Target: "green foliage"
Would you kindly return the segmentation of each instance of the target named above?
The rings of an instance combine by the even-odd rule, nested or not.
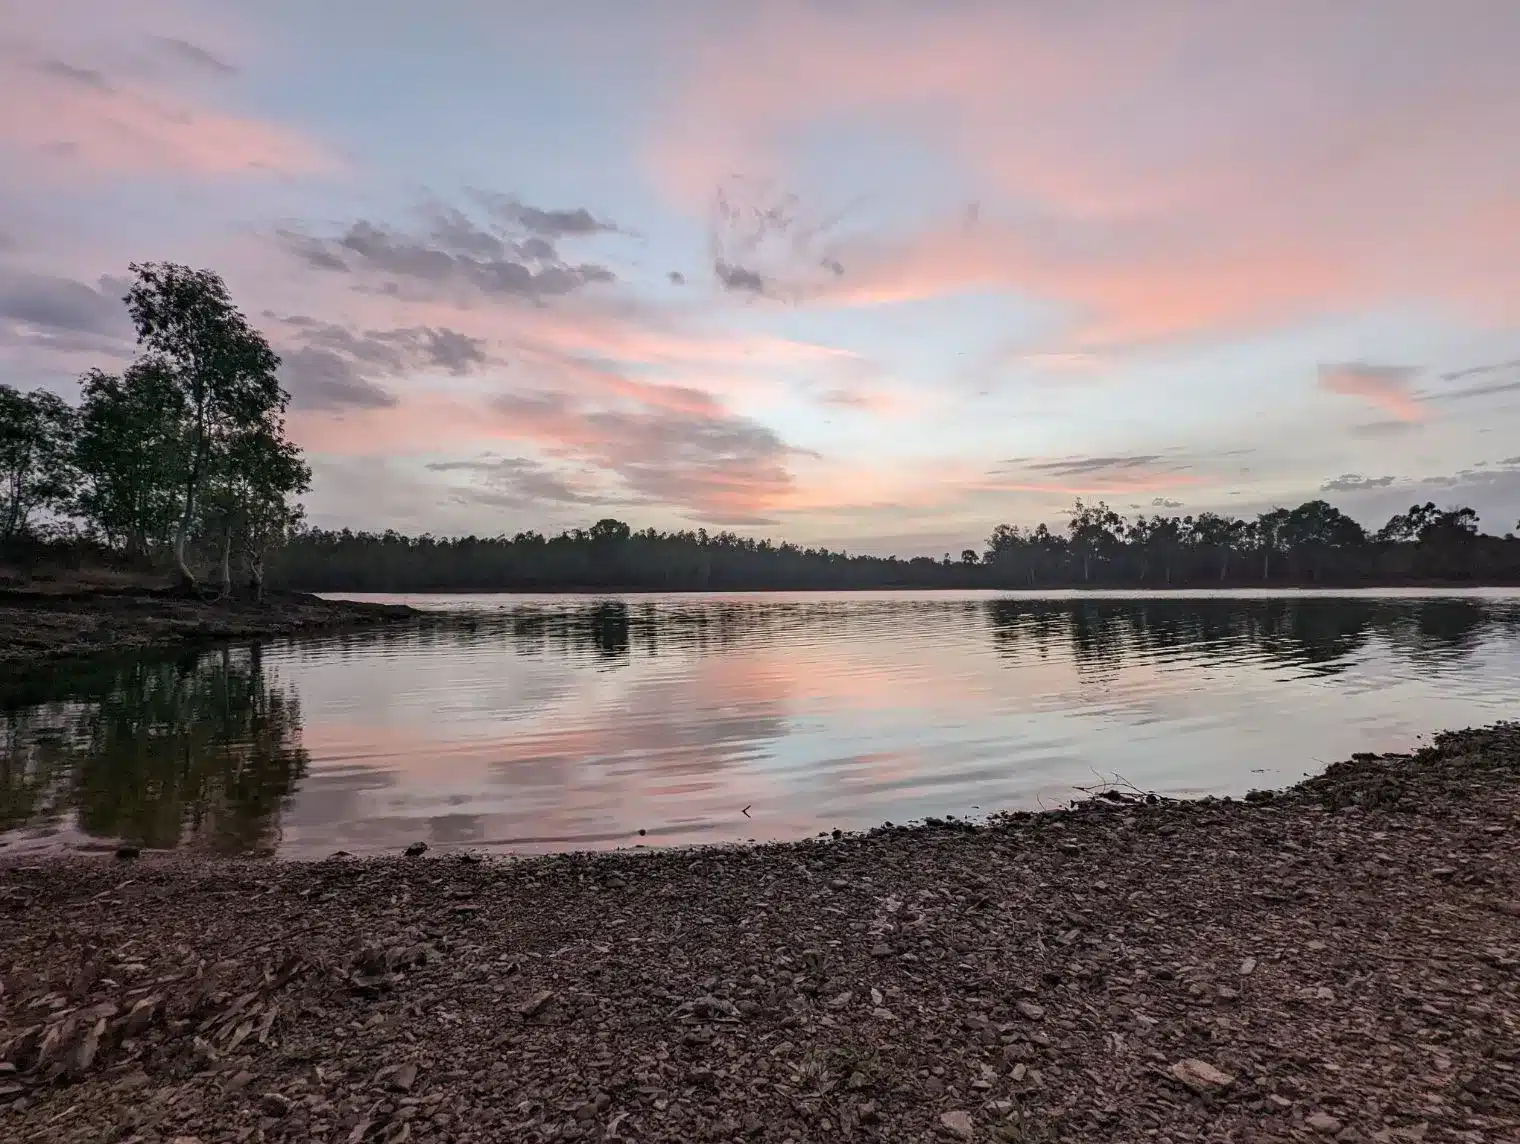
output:
[[[75,454],[82,477],[77,509],[98,528],[110,544],[123,546],[135,556],[169,543],[179,512],[179,491],[183,486],[184,449],[181,435],[185,419],[183,394],[165,369],[151,360],[133,364],[119,377],[93,369],[82,378],[81,429]]]
[[[0,539],[10,540],[27,533],[33,513],[42,510],[63,514],[70,508],[77,478],[73,462],[74,441],[78,431],[78,414],[58,396],[42,389],[23,394],[12,387],[0,384]]]
[[[181,396],[183,412],[179,433],[181,462],[178,494],[180,517],[173,550],[182,578],[195,584],[184,550],[194,528],[209,517],[222,534],[223,568],[227,569],[234,520],[248,498],[265,496],[282,481],[281,497],[298,491],[300,466],[291,466],[284,444],[282,418],[290,399],[276,378],[280,360],[263,337],[234,306],[223,280],[215,273],[169,263],[132,264],[136,279],[125,299],[146,365],[168,377]],[[241,473],[239,465],[265,466],[256,472]]]

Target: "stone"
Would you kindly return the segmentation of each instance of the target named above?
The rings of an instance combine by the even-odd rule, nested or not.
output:
[[[1031,1001],[1021,1000],[1016,1005],[1017,1011],[1028,1020],[1035,1021],[1041,1020],[1045,1015],[1043,1007]]]
[[[425,853],[428,849],[428,844],[424,841],[419,841],[411,844],[405,848],[404,854],[408,857],[418,857]]]
[[[963,1140],[971,1140],[974,1135],[974,1125],[968,1112],[958,1110],[941,1113],[940,1122],[944,1129],[957,1138]]]
[[[527,1000],[518,1006],[518,1011],[521,1016],[528,1018],[535,1016],[545,1008],[553,999],[555,995],[552,990],[543,990]]]
[[[1187,1058],[1177,1062],[1171,1066],[1171,1074],[1193,1092],[1203,1094],[1217,1092],[1234,1083],[1234,1078],[1207,1062],[1194,1058]]]
[[[1243,977],[1248,977],[1253,973],[1257,965],[1257,960],[1253,957],[1247,957],[1242,962],[1239,968],[1239,975]]]
[[[141,850],[139,846],[128,844],[124,844],[116,848],[115,856],[119,860],[129,860],[138,858],[141,854]]]
[[[267,1092],[260,1098],[259,1109],[263,1114],[271,1117],[282,1118],[290,1112],[292,1105],[292,1101],[280,1093],[272,1092]]]
[[[1306,1124],[1316,1132],[1325,1135],[1333,1135],[1339,1132],[1342,1127],[1341,1122],[1335,1117],[1323,1111],[1316,1111],[1306,1118]]]
[[[398,1091],[405,1093],[410,1092],[414,1086],[417,1078],[417,1067],[415,1063],[408,1062],[398,1067],[390,1079],[391,1086]]]

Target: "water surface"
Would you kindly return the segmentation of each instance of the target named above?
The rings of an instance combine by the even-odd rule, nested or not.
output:
[[[1421,734],[1520,715],[1520,592],[1485,590],[1460,594],[1231,592],[1010,594],[940,593],[392,597],[438,613],[407,629],[154,656],[54,670],[0,683],[0,837],[7,850],[108,847],[117,841],[294,856],[392,851],[409,843],[524,851],[796,837],[924,817],[1056,805],[1103,778],[1175,795],[1228,794],[1287,784],[1353,751],[1409,748]]]

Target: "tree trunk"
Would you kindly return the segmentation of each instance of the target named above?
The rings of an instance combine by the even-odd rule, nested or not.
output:
[[[1270,550],[1263,549],[1263,570],[1262,577],[1263,581],[1269,580],[1270,560]]]
[[[250,588],[255,602],[262,603],[264,583],[264,572],[262,555],[257,553],[249,553]]]
[[[1084,551],[1083,556],[1083,581],[1087,583],[1090,579],[1090,555]]]
[[[1229,553],[1227,549],[1222,558],[1220,574],[1220,580],[1223,581],[1227,579],[1229,566]]]
[[[221,560],[221,580],[224,597],[230,600],[233,593],[233,586],[231,570],[231,553],[232,539],[231,530],[228,526],[224,531]]]

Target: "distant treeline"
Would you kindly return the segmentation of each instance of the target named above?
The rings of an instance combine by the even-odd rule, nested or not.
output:
[[[1520,583],[1520,540],[1479,533],[1477,513],[1468,508],[1439,509],[1432,503],[1410,507],[1372,534],[1336,508],[1319,500],[1245,520],[1217,514],[1124,518],[1104,504],[1076,502],[1065,528],[997,526],[981,550],[909,559],[863,555],[742,537],[731,532],[634,530],[613,518],[551,537],[527,531],[508,538],[409,536],[348,531],[303,530],[270,555],[268,576],[275,586],[312,591],[445,592],[593,590],[789,590],[1107,586],[1139,587],[1239,585],[1380,585],[1419,582]]]

